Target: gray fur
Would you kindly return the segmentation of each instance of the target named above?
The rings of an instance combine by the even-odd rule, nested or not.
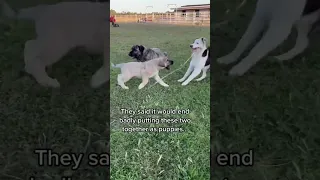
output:
[[[134,59],[139,62],[144,62],[153,59],[166,56],[166,57],[168,56],[167,52],[163,52],[158,48],[148,48],[142,45],[136,45],[132,46],[131,50],[128,55]],[[140,50],[144,49],[143,50],[143,51]]]

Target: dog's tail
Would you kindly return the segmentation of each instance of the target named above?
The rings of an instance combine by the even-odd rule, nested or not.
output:
[[[111,67],[116,68],[120,68],[124,65],[122,64],[117,64],[111,63]]]
[[[11,6],[4,0],[0,0],[0,4],[2,8],[1,9],[3,16],[5,16],[9,18],[18,19],[37,20],[35,19],[41,16],[39,16],[40,12],[41,12],[45,10],[45,7],[48,5],[40,5],[28,8],[26,8],[22,9],[17,12],[13,10]]]

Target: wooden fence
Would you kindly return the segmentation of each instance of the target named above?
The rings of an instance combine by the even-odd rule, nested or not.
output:
[[[181,16],[174,13],[166,13],[162,14],[119,14],[115,15],[116,19],[117,22],[122,23],[120,22],[127,23],[131,23],[135,22],[144,23],[159,23],[167,24],[188,25],[198,25],[209,26],[210,24],[210,15],[205,15],[199,16],[193,15],[185,16]]]

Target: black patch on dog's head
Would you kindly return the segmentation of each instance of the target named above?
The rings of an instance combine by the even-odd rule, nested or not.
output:
[[[206,45],[207,43],[205,42],[207,42],[206,38],[201,37],[203,38],[201,38],[203,44]]]
[[[141,61],[142,59],[140,58],[142,58],[145,47],[141,45],[135,45],[133,46],[132,46],[131,50],[128,55],[134,59],[138,60],[136,61]]]
[[[139,45],[138,47],[141,53],[142,55],[143,53],[145,49],[146,48],[142,45]]]

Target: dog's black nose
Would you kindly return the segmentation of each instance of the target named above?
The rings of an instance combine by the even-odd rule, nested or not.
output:
[[[191,43],[190,47],[193,48],[193,45]]]
[[[172,65],[174,64],[174,61],[172,60],[168,60],[171,66]]]

